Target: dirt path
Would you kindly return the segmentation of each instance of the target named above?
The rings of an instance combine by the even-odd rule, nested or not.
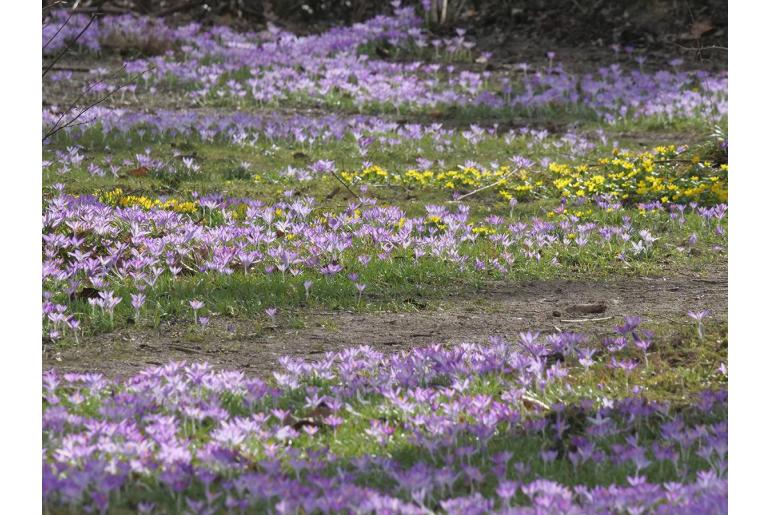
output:
[[[626,315],[638,315],[651,322],[669,324],[693,324],[685,315],[689,310],[710,309],[712,321],[727,323],[727,272],[725,264],[696,277],[679,275],[666,277],[622,279],[598,282],[565,280],[491,284],[480,290],[448,295],[431,309],[405,313],[382,312],[368,313],[333,312],[307,312],[302,314],[304,327],[295,329],[281,325],[273,330],[257,329],[252,321],[241,319],[212,320],[212,326],[203,334],[189,334],[187,324],[164,326],[159,330],[128,329],[87,339],[80,346],[44,352],[43,367],[72,371],[99,371],[111,376],[126,376],[148,366],[161,364],[171,360],[206,361],[220,367],[244,370],[251,375],[269,375],[282,355],[312,359],[330,351],[337,351],[349,346],[367,344],[387,352],[399,351],[432,343],[482,342],[490,335],[500,335],[513,339],[519,331],[536,330],[548,333],[560,330],[605,335]]]

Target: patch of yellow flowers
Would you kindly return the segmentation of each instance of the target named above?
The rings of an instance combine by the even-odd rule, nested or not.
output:
[[[377,165],[371,165],[358,172],[341,171],[342,178],[351,183],[391,183],[417,188],[436,188],[466,192],[487,187],[506,202],[514,198],[522,200],[535,196],[555,196],[569,198],[590,198],[596,195],[605,195],[627,202],[659,200],[663,202],[726,202],[728,197],[727,180],[727,165],[715,166],[709,161],[701,161],[697,155],[691,160],[683,159],[674,146],[659,146],[654,151],[635,154],[615,150],[611,158],[603,158],[591,165],[574,165],[551,163],[544,171],[533,173],[526,170],[512,170],[508,165],[491,170],[461,166],[456,169],[442,171],[409,169],[402,172],[390,172]]]
[[[108,192],[97,192],[97,195],[101,202],[114,207],[140,207],[146,210],[155,209],[161,209],[173,211],[180,213],[193,213],[198,211],[198,203],[171,198],[163,200],[155,198],[149,198],[144,196],[126,195],[121,188],[116,188]]]
[[[446,190],[468,191],[490,185],[494,185],[494,189],[504,200],[509,200],[515,197],[520,199],[525,198],[538,189],[542,188],[545,183],[541,180],[534,181],[526,170],[513,171],[506,165],[493,170],[484,170],[474,167],[461,166],[456,169],[441,171],[409,169],[403,172],[390,172],[377,165],[371,165],[358,172],[342,171],[341,175],[344,180],[353,183],[357,182],[370,183],[391,183],[416,188],[438,188]]]
[[[597,194],[604,194],[626,201],[642,201],[659,200],[663,202],[727,202],[727,164],[716,167],[710,161],[701,161],[697,156],[691,160],[680,159],[674,147],[656,147],[655,153],[648,152],[637,154],[615,152],[613,158],[601,158],[595,166],[574,166],[552,163],[548,169],[555,177],[552,182],[559,195],[567,198],[580,197],[591,197]]]

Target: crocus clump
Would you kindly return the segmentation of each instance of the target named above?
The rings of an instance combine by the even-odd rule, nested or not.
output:
[[[98,374],[44,372],[44,393],[43,434],[44,504],[50,508],[66,506],[100,510],[122,507],[145,512],[188,511],[194,513],[229,511],[336,512],[341,511],[411,513],[519,513],[594,513],[598,512],[717,513],[727,510],[727,398],[725,390],[703,391],[689,407],[648,400],[638,385],[626,394],[611,394],[575,380],[572,371],[607,367],[603,374],[636,377],[635,373],[609,367],[609,355],[633,363],[636,351],[607,349],[596,355],[597,345],[584,335],[522,333],[514,343],[492,337],[488,344],[435,345],[388,356],[365,346],[327,354],[316,363],[286,358],[270,379],[250,378],[241,372],[216,370],[205,364],[176,363],[150,368],[124,381],[111,381]],[[619,331],[636,332],[639,320],[629,319]]]
[[[83,50],[109,51],[108,42],[117,38],[135,42],[140,47],[178,47],[182,52],[164,51],[159,55],[126,61],[124,72],[133,79],[120,96],[130,95],[139,100],[162,93],[182,95],[184,99],[205,106],[253,106],[322,105],[334,108],[344,106],[360,111],[422,112],[447,108],[506,110],[527,113],[558,110],[568,113],[583,113],[609,124],[645,119],[668,121],[696,118],[716,122],[727,114],[727,75],[700,71],[685,71],[674,65],[670,69],[647,72],[642,69],[629,69],[616,63],[589,73],[572,73],[550,59],[515,79],[507,72],[457,68],[454,64],[419,60],[387,61],[360,53],[362,47],[384,41],[397,48],[414,46],[428,37],[413,9],[398,7],[391,16],[381,16],[347,27],[338,27],[321,34],[299,36],[273,26],[259,33],[239,33],[227,27],[204,28],[197,23],[172,28],[145,18],[103,18],[79,41]],[[66,13],[54,13],[43,34],[44,44],[53,37],[45,51],[52,52],[62,46],[88,22],[84,17],[76,17],[54,38],[52,33],[63,23]],[[118,83],[98,76],[82,85],[85,95],[100,95]],[[163,45],[142,43],[141,35],[162,34]],[[49,77],[51,84],[72,78],[65,73]],[[471,41],[451,43],[450,47],[466,47],[470,56]]]
[[[443,266],[454,274],[480,274],[505,278],[528,266],[557,269],[570,263],[594,261],[600,256],[609,261],[626,263],[653,258],[660,247],[656,231],[687,231],[687,227],[697,226],[700,231],[712,231],[712,224],[720,227],[727,210],[726,204],[712,207],[652,204],[637,206],[648,215],[636,222],[619,212],[598,222],[565,211],[523,220],[498,216],[472,221],[469,206],[426,205],[426,216],[410,217],[399,207],[378,205],[374,199],[363,199],[336,213],[317,209],[313,197],[285,200],[270,205],[256,200],[206,196],[189,203],[191,211],[178,212],[179,201],[167,208],[154,203],[114,207],[91,196],[56,195],[47,202],[43,217],[43,284],[45,292],[44,314],[47,330],[61,335],[67,321],[78,318],[68,312],[68,306],[79,306],[87,296],[86,317],[108,319],[111,329],[122,299],[133,299],[194,275],[233,277],[280,277],[283,282],[305,276],[330,278],[385,267]],[[350,280],[351,298],[361,297],[363,289]],[[720,242],[727,239],[724,232],[708,236]],[[597,198],[597,207],[607,215],[605,202]]]

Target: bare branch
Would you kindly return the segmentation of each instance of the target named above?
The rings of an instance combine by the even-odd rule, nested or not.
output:
[[[361,200],[359,196],[353,191],[347,183],[332,170],[331,173],[354,197],[360,201]]]
[[[676,43],[679,48],[687,51],[691,51],[700,52],[704,50],[717,50],[728,51],[728,47],[718,46],[714,45],[708,46],[694,47],[690,47]]]
[[[121,69],[115,72],[108,77],[96,81],[92,83],[83,91],[80,94],[61,114],[53,126],[53,128],[56,128],[64,117],[69,113],[73,111],[80,101],[82,99],[95,87],[99,84],[104,82],[107,79],[111,79],[116,78],[119,73],[125,69],[125,63],[121,68]]]
[[[44,51],[48,46],[58,35],[68,23],[74,14],[72,11],[66,19],[49,40],[43,45],[42,50]]]
[[[453,202],[459,202],[464,199],[475,194],[493,187],[502,183],[515,173],[519,171],[518,169],[509,172],[502,177],[497,181],[493,183],[489,184],[470,192],[463,195],[454,200]]]
[[[44,70],[43,69],[42,77],[45,77],[46,75],[57,62],[71,49],[80,38],[88,29],[95,20],[96,18],[95,16],[91,16],[91,17],[86,25],[70,43],[54,58],[52,62],[48,64]]]
[[[75,124],[80,117],[93,108],[102,103],[120,90],[132,83],[136,78],[145,73],[154,69],[155,65],[131,76],[128,80],[112,89],[103,96],[80,110],[77,115],[67,121],[66,123],[59,125],[64,116],[73,110],[72,108],[62,114],[54,125],[48,131],[43,137],[42,141],[44,142],[48,139],[64,129],[78,125],[82,125],[82,123]],[[100,83],[98,82],[89,87],[86,92],[90,90],[94,85]],[[84,92],[79,98],[81,98],[86,93]]]

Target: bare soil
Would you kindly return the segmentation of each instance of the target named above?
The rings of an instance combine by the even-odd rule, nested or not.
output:
[[[710,323],[727,324],[727,263],[720,263],[699,274],[678,273],[659,277],[644,277],[593,282],[561,280],[518,283],[491,283],[477,291],[450,292],[433,306],[412,312],[377,312],[371,313],[302,311],[292,324],[279,318],[275,326],[264,326],[264,322],[239,318],[215,318],[205,331],[190,331],[189,322],[171,323],[154,330],[131,328],[87,338],[78,345],[44,350],[43,367],[69,371],[99,371],[111,377],[126,377],[144,368],[173,360],[206,361],[218,367],[242,370],[250,375],[269,376],[282,356],[302,357],[310,360],[350,346],[368,344],[383,352],[396,352],[434,343],[484,342],[490,335],[499,335],[514,340],[519,331],[536,330],[546,333],[561,331],[582,332],[600,336],[607,334],[627,315],[636,315],[652,322],[681,326],[682,330],[694,323],[685,314],[691,310],[710,309]]]

